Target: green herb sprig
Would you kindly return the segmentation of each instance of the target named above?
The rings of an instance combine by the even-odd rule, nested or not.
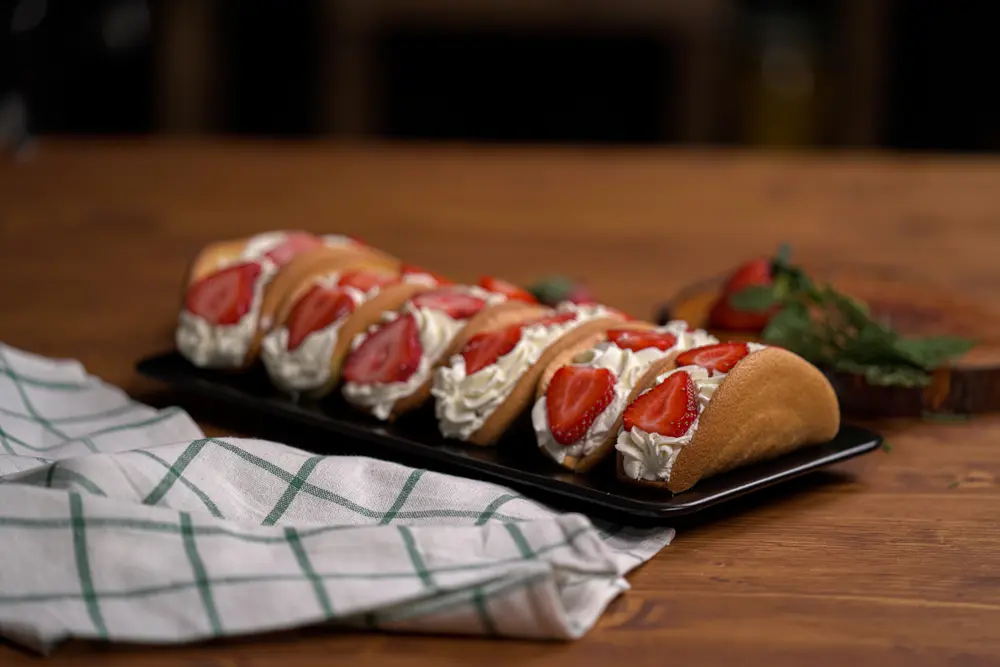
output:
[[[751,286],[729,296],[729,303],[738,310],[754,312],[774,312],[761,336],[764,342],[789,349],[818,366],[863,376],[870,385],[916,387],[927,386],[931,371],[964,354],[975,344],[971,340],[949,336],[911,338],[905,337],[872,317],[865,303],[839,293],[828,285],[815,283],[802,269],[789,263],[789,246],[783,246],[772,262],[773,283],[769,285]]]

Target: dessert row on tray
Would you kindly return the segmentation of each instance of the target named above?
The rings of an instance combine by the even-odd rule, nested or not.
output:
[[[262,364],[275,387],[291,396],[320,398],[337,391],[353,407],[386,422],[418,409],[434,410],[441,435],[476,446],[491,447],[520,417],[530,414],[539,450],[565,468],[582,473],[611,455],[617,457],[617,475],[626,482],[681,492],[713,474],[831,439],[839,428],[839,408],[833,389],[820,371],[790,351],[752,343],[726,342],[676,320],[659,327],[598,303],[563,302],[553,307],[541,306],[529,292],[502,280],[484,277],[478,284],[457,284],[347,236],[278,231],[205,246],[190,267],[175,338],[178,351],[197,367],[236,370]]]

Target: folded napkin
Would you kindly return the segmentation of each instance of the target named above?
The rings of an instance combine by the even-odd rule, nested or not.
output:
[[[638,529],[600,524],[578,514],[561,514],[507,488],[364,457],[319,456],[276,443],[253,439],[207,438],[184,411],[174,408],[156,411],[93,377],[74,361],[44,359],[0,344],[0,635],[43,652],[69,637],[143,643],[176,643],[326,623],[369,629],[560,639],[578,638],[594,624],[608,603],[629,586],[622,576],[671,542],[672,529]]]

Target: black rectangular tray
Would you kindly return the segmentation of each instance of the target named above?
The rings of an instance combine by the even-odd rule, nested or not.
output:
[[[444,438],[438,433],[431,410],[424,410],[388,425],[351,408],[335,394],[319,402],[297,402],[275,390],[262,370],[234,373],[196,368],[175,351],[143,359],[136,365],[139,374],[165,383],[178,390],[229,403],[242,410],[253,411],[350,439],[352,450],[413,465],[505,485],[558,507],[624,523],[659,523],[686,516],[879,448],[882,438],[870,430],[846,424],[832,441],[799,450],[776,459],[748,466],[701,481],[690,490],[675,495],[620,482],[614,476],[613,455],[606,464],[582,475],[565,470],[539,452],[528,420],[514,426],[494,448],[484,448]]]

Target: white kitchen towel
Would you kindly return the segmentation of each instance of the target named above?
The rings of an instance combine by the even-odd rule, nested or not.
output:
[[[158,410],[132,401],[125,393],[91,376],[75,361],[46,359],[0,344],[0,634],[43,652],[70,637],[124,642],[177,643],[326,623],[371,629],[555,639],[578,638],[591,628],[609,602],[628,587],[624,575],[669,544],[673,529],[633,529],[594,522],[579,514],[562,514],[507,488],[365,457],[316,455],[273,442],[235,438],[207,438],[183,410]]]

